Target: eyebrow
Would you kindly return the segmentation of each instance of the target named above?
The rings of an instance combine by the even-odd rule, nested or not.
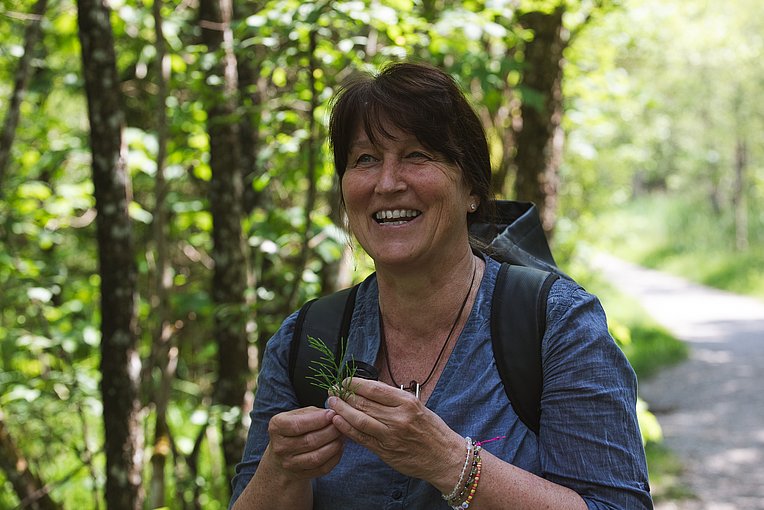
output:
[[[365,139],[359,140],[352,142],[349,146],[349,150],[353,150],[355,148],[361,148],[372,147],[375,145],[367,138]]]
[[[362,138],[354,141],[349,145],[348,150],[351,151],[357,148],[366,148],[373,147],[375,148],[379,145],[374,143],[368,138]],[[424,144],[414,135],[408,135],[402,138],[390,139],[389,140],[403,143],[407,145],[415,145],[424,147]],[[388,139],[386,136],[384,139]]]

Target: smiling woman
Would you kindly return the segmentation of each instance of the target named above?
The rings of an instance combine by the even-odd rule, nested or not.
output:
[[[400,269],[410,271],[434,265],[446,270],[461,260],[470,260],[471,256],[467,235],[467,215],[481,199],[472,194],[459,168],[433,149],[426,148],[416,137],[401,130],[388,121],[379,126],[386,135],[377,134],[373,143],[362,127],[358,126],[341,184],[350,228],[362,246],[375,262],[377,272]]]
[[[263,361],[247,445],[233,482],[232,507],[309,509],[446,508],[502,509],[507,508],[652,508],[645,463],[636,417],[636,382],[632,369],[609,335],[604,314],[596,299],[568,279],[556,279],[549,291],[542,354],[544,379],[538,435],[522,422],[508,400],[493,355],[490,321],[492,307],[514,306],[492,299],[501,264],[470,244],[468,224],[491,214],[489,149],[479,120],[453,80],[439,69],[419,64],[400,63],[387,66],[377,77],[365,76],[347,85],[334,102],[330,129],[335,161],[350,230],[375,262],[376,272],[358,287],[346,347],[346,358],[375,366],[380,380],[351,379],[351,392],[329,397],[324,408],[301,407],[290,379],[289,354],[298,314],[291,315],[268,344]]]

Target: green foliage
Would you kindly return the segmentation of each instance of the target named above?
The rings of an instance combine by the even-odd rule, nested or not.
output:
[[[567,142],[556,253],[574,254],[577,238],[595,235],[603,244],[647,262],[693,268],[700,280],[735,289],[761,293],[764,234],[762,149],[760,140],[749,138],[749,250],[732,252],[734,216],[731,211],[735,141],[743,134],[761,132],[760,22],[744,14],[756,11],[756,0],[699,6],[690,0],[630,0],[621,2],[566,2],[565,26],[578,36],[566,52]],[[329,98],[349,75],[403,57],[442,65],[467,91],[486,124],[496,164],[509,152],[521,93],[532,100],[532,92],[518,90],[524,70],[524,44],[534,36],[517,25],[518,11],[555,9],[562,1],[484,2],[383,0],[300,2],[299,1],[234,2],[233,51],[252,76],[242,72],[237,111],[228,120],[256,128],[241,148],[252,157],[244,171],[252,199],[243,225],[254,282],[251,294],[252,336],[264,343],[291,310],[290,292],[298,303],[332,289],[331,277],[346,258],[357,281],[370,271],[370,262],[343,232],[330,151],[325,142]],[[65,0],[50,5],[43,22],[43,44],[37,49],[8,170],[0,187],[0,402],[20,447],[43,479],[55,483],[53,496],[70,508],[102,507],[103,469],[98,357],[100,323],[94,210],[75,3]],[[132,190],[131,211],[139,270],[141,355],[148,359],[158,327],[156,309],[156,242],[157,110],[165,106],[168,113],[166,167],[170,280],[169,313],[179,357],[167,415],[175,447],[167,490],[180,495],[171,508],[181,508],[196,497],[204,508],[224,506],[228,489],[219,449],[219,426],[237,426],[243,418],[218,409],[212,401],[218,358],[211,326],[215,310],[210,297],[213,227],[206,198],[211,175],[205,106],[221,77],[212,72],[221,54],[210,54],[199,41],[198,13],[193,3],[162,4],[170,70],[166,103],[158,105],[156,48],[150,4],[121,0],[110,5],[127,123],[125,139]],[[614,311],[611,328],[641,376],[684,355],[666,333],[644,319]],[[23,15],[30,7],[15,0],[3,0],[0,21],[0,112],[4,110],[23,42]],[[307,214],[309,146],[315,151],[316,206]],[[666,199],[626,206],[632,197],[657,189],[669,192]],[[658,437],[648,411],[639,411],[647,439]],[[623,208],[624,214],[599,225],[601,210]],[[145,431],[152,431],[154,412],[147,392]],[[158,379],[158,367],[146,368],[147,388]],[[0,490],[0,507],[19,504]],[[203,440],[198,459],[189,458],[199,437]],[[632,303],[608,307],[633,309]]]
[[[639,306],[637,302],[611,289],[604,288],[596,293],[606,304],[609,315],[609,325],[612,335],[627,356],[638,377],[646,378],[663,368],[687,359],[688,349],[684,343],[678,340],[662,327],[649,318],[645,312]]]
[[[317,350],[322,354],[320,358],[312,361],[310,368],[312,375],[308,376],[311,385],[324,390],[344,400],[348,398],[354,394],[353,389],[349,384],[345,384],[344,379],[355,377],[356,369],[352,359],[346,364],[341,361],[338,363],[332,350],[320,339],[308,336],[308,346]],[[347,351],[347,339],[342,339],[340,345],[340,354],[339,359],[344,361]]]
[[[653,444],[662,442],[663,438],[662,430],[659,422],[655,415],[649,411],[647,403],[643,399],[638,399],[637,406],[637,415],[640,429],[642,436],[643,444],[645,445],[653,443]]]
[[[715,212],[709,204],[696,199],[690,194],[680,197],[664,194],[657,194],[631,202],[615,211],[602,216],[592,224],[592,230],[599,234],[595,242],[602,248],[622,257],[647,266],[667,270],[707,285],[731,291],[758,296],[764,296],[764,242],[760,234],[764,229],[764,217],[756,218],[756,206],[750,207],[750,248],[742,252],[735,249],[735,235],[731,211]]]
[[[756,6],[748,0],[737,0],[721,4],[685,1],[627,0],[621,10],[588,27],[568,49],[565,81],[567,138],[562,173],[562,218],[557,227],[557,242],[573,254],[581,240],[629,260],[682,274],[701,282],[740,292],[764,295],[762,192],[764,146],[756,133],[762,130],[761,81],[752,76],[762,74],[761,60],[750,57],[762,51],[762,20],[749,15]],[[593,289],[602,299],[613,331],[641,378],[685,357],[686,349],[640,313],[634,303],[598,286]],[[652,490],[657,501],[691,496],[678,480],[683,468],[676,458],[657,441],[647,441],[647,450]],[[741,195],[746,205],[748,249],[736,248],[735,209]],[[748,163],[742,193],[736,197],[736,147],[741,141],[747,144]],[[640,423],[647,440],[649,424],[640,410]]]
[[[508,75],[521,69],[512,50],[519,42],[510,4],[446,3],[431,12],[408,0],[390,0],[379,2],[270,2],[235,5],[234,52],[254,73],[240,97],[240,107],[229,121],[253,123],[258,137],[243,148],[253,151],[252,167],[246,169],[255,199],[244,226],[255,283],[251,308],[258,338],[268,338],[290,311],[286,298],[295,287],[297,303],[328,290],[327,273],[335,272],[350,244],[340,225],[330,151],[324,142],[328,98],[354,70],[368,70],[393,58],[416,58],[442,64],[494,112],[501,108]],[[43,24],[44,40],[27,93],[0,204],[0,284],[3,290],[0,328],[3,383],[0,401],[9,414],[23,419],[9,424],[19,446],[44,480],[58,482],[52,495],[68,507],[85,508],[99,506],[104,478],[98,383],[99,305],[94,207],[89,165],[87,121],[80,69],[75,3],[68,0],[51,6]],[[157,108],[167,107],[169,125],[164,175],[169,189],[165,204],[170,214],[167,236],[171,283],[169,313],[178,350],[178,364],[167,413],[175,450],[168,491],[176,491],[189,503],[198,491],[206,509],[226,498],[227,485],[213,431],[222,423],[236,423],[239,418],[221,414],[210,405],[218,355],[210,334],[214,309],[209,295],[213,225],[205,202],[211,174],[204,105],[221,77],[214,74],[216,55],[198,43],[197,12],[188,4],[162,5],[171,72],[165,106],[156,102],[157,67],[151,6],[125,0],[111,4],[117,59],[127,123],[124,135],[132,187],[131,213],[139,272],[141,356],[148,359],[158,326],[155,312],[156,240],[152,229],[156,216]],[[0,101],[7,97],[23,36],[23,24],[2,16],[6,44],[0,54]],[[308,142],[317,148],[315,174],[318,200],[310,215],[306,215]],[[198,437],[204,438],[197,474],[190,469],[188,458]],[[360,278],[369,268],[368,262],[357,249],[352,254]],[[146,368],[146,389],[158,380],[158,367]],[[311,57],[316,60],[315,97],[307,71]],[[24,13],[26,6],[5,0],[6,12]],[[146,430],[151,432],[154,415],[150,406],[146,408]],[[316,34],[316,50],[310,55],[310,33]],[[147,433],[147,458],[151,453],[151,433]],[[309,253],[304,267],[298,263],[306,249]],[[68,479],[66,467],[80,469]]]
[[[569,135],[564,166],[564,206],[568,215],[574,217],[592,210],[620,207],[633,197],[654,191],[665,191],[675,198],[691,196],[700,208],[708,204],[725,213],[734,209],[736,146],[745,141],[748,151],[747,179],[743,187],[751,211],[750,218],[760,224],[764,146],[755,134],[761,130],[764,119],[758,98],[764,91],[757,77],[761,72],[761,60],[752,57],[762,51],[761,21],[746,15],[754,5],[748,0],[737,0],[723,5],[679,0],[664,2],[651,0],[624,1],[624,8],[609,15],[606,21],[592,26],[578,38],[567,55],[573,65],[568,66],[565,85],[568,104],[566,123]]]

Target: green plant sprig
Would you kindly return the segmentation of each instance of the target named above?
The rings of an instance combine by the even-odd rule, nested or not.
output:
[[[320,339],[314,337],[308,336],[307,340],[310,347],[319,351],[323,354],[319,359],[310,361],[309,369],[314,373],[306,377],[311,385],[326,390],[328,393],[333,394],[344,400],[355,394],[349,384],[343,384],[343,380],[348,377],[353,377],[356,371],[355,364],[351,362],[345,365],[343,370],[342,362],[337,361],[331,349]],[[344,360],[347,350],[347,339],[342,339],[340,343],[341,350],[339,359]]]

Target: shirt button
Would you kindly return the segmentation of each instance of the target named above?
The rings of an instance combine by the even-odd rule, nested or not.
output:
[[[395,489],[392,494],[393,499],[397,500],[401,499],[401,498],[403,494],[401,490],[399,489]]]

